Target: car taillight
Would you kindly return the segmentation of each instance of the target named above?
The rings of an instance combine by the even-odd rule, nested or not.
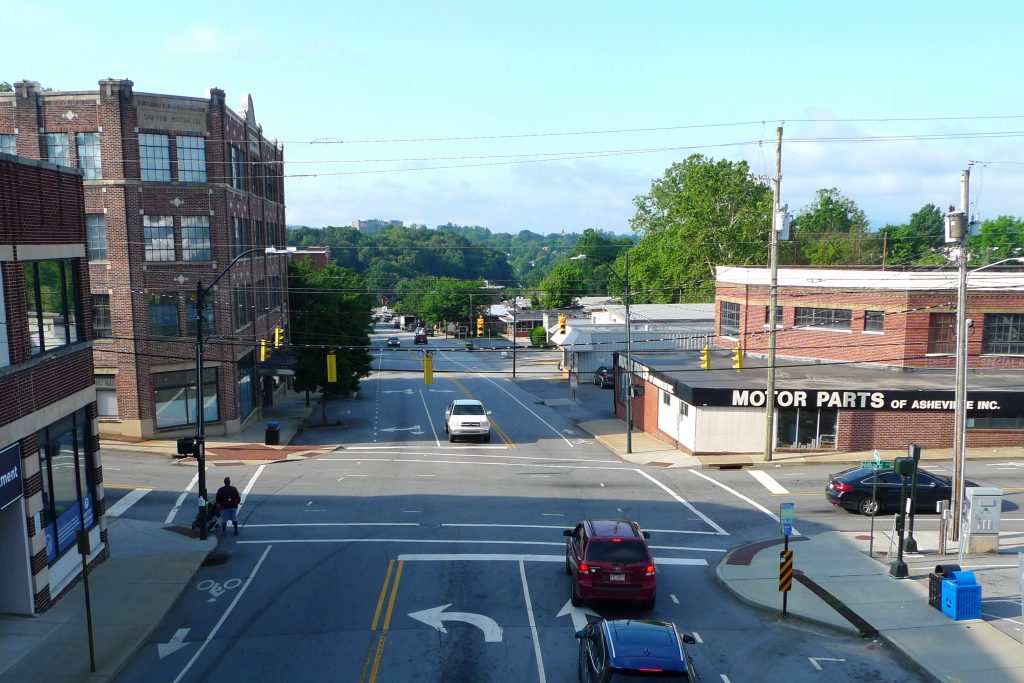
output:
[[[652,668],[639,668],[638,671],[645,672],[655,672],[659,673],[663,671],[662,669]]]
[[[833,482],[833,488],[837,491],[845,491],[854,489],[853,485],[849,484],[837,480]]]
[[[651,564],[647,566],[646,571],[646,576],[654,576],[656,571],[654,566],[655,565]]]
[[[590,570],[590,566],[585,563],[581,562],[579,566],[579,571],[582,572],[589,572]]]

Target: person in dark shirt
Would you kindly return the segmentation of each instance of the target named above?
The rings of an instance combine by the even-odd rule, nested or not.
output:
[[[223,486],[217,491],[215,499],[221,510],[220,516],[221,522],[222,536],[226,534],[227,522],[232,521],[235,535],[239,534],[237,516],[237,511],[241,501],[240,495],[237,489],[231,485],[230,477],[225,477]]]

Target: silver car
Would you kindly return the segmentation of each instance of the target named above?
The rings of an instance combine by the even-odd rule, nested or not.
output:
[[[485,443],[490,442],[490,422],[488,417],[491,413],[485,409],[480,401],[471,399],[458,399],[451,402],[446,409],[445,416],[445,430],[448,435],[449,442],[454,442],[457,437],[464,437],[475,438]]]

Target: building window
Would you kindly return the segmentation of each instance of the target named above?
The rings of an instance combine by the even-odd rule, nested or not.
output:
[[[150,335],[156,337],[179,337],[178,297],[176,293],[170,293],[152,293],[147,295],[147,300],[150,325]]]
[[[666,391],[662,391],[662,401],[664,405],[669,406],[671,405],[671,394]]]
[[[720,318],[720,334],[724,336],[738,336],[740,329],[740,304],[732,302],[721,301]]]
[[[237,376],[239,411],[239,418],[244,421],[247,416],[254,410],[255,402],[255,391],[256,385],[254,367],[255,354],[250,352],[237,362]]]
[[[235,329],[240,329],[245,327],[252,323],[252,303],[253,299],[251,290],[245,289],[236,289],[234,293],[236,313],[236,325]]]
[[[245,190],[245,180],[246,170],[244,153],[238,147],[230,146],[231,168],[231,187],[240,190]]]
[[[26,261],[24,269],[28,330],[32,355],[77,342],[80,336],[78,326],[79,322],[76,269],[72,260]]]
[[[156,411],[156,428],[178,427],[196,423],[197,416],[196,407],[197,395],[195,370],[154,373],[153,377]],[[203,375],[203,391],[204,421],[215,423],[218,419],[217,380],[216,368],[205,368]]]
[[[175,261],[173,218],[169,216],[143,216],[145,248],[145,261]]]
[[[150,134],[139,134],[139,146],[141,181],[170,182],[169,139],[168,135]]]
[[[884,311],[870,310],[865,310],[864,329],[865,332],[883,332],[884,330],[885,315]]]
[[[927,354],[954,354],[956,338],[956,313],[930,313],[929,318]]]
[[[0,134],[0,153],[15,155],[17,153],[16,148],[16,136],[12,134]]]
[[[269,309],[272,310],[280,309],[281,305],[281,280],[279,276],[273,276],[269,278]]]
[[[264,226],[263,222],[258,220],[252,220],[253,231],[252,229],[254,247],[261,247],[266,246],[265,236],[263,232]]]
[[[1024,416],[1016,415],[1018,416],[994,416],[972,417],[967,417],[967,427],[973,429],[999,429],[1024,430]]]
[[[778,329],[783,327],[783,306],[776,306],[776,328]],[[765,328],[770,324],[770,306],[764,306],[765,314]]]
[[[47,160],[52,163],[64,166],[70,166],[70,155],[68,137],[68,133],[47,133],[46,138]]]
[[[196,323],[198,317],[195,304],[195,293],[193,292],[186,302],[186,335],[193,338],[196,334]],[[203,331],[204,335],[212,335],[214,331],[214,307],[213,302],[207,294],[204,306],[203,315]]]
[[[205,216],[187,216],[181,218],[182,257],[184,261],[211,261],[210,231],[209,218]]]
[[[983,340],[983,353],[994,354],[1024,355],[1024,314],[997,313],[985,314]]]
[[[112,326],[110,308],[110,296],[107,294],[91,294],[92,304],[93,328],[95,339],[112,339]]]
[[[90,261],[104,261],[108,259],[107,243],[105,217],[103,214],[86,214],[87,241],[88,253],[88,257]]]
[[[777,412],[777,445],[784,448],[813,449],[835,449],[836,429],[838,418],[838,410],[834,409],[793,408],[789,409],[779,408]]]
[[[680,400],[679,405],[679,414],[684,417],[688,416],[688,404],[684,401]]]
[[[101,418],[118,418],[118,409],[116,393],[116,374],[94,374],[94,384],[96,391],[96,401],[98,416]]]
[[[47,560],[51,566],[67,549],[75,547],[77,531],[95,526],[94,455],[89,445],[93,439],[89,427],[90,423],[84,407],[36,432],[37,452],[42,482],[42,509],[39,520],[46,538]]]
[[[251,240],[250,225],[248,220],[234,216],[233,223],[234,221],[234,251],[233,256],[237,257],[246,251],[251,248]]]
[[[101,157],[99,133],[77,133],[76,138],[78,161],[78,167],[84,171],[84,179],[89,180],[98,180],[102,178],[101,167]]]
[[[811,327],[841,330],[851,330],[852,311],[848,309],[833,309],[802,307],[797,307],[795,321],[796,327]]]
[[[178,181],[184,183],[203,183],[207,182],[205,139],[201,137],[187,136],[177,136],[176,141],[177,149]]]

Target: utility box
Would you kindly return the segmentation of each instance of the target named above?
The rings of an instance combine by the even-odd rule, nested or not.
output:
[[[998,553],[1002,495],[1002,489],[989,487],[965,487],[963,521],[968,535],[966,553]]]

